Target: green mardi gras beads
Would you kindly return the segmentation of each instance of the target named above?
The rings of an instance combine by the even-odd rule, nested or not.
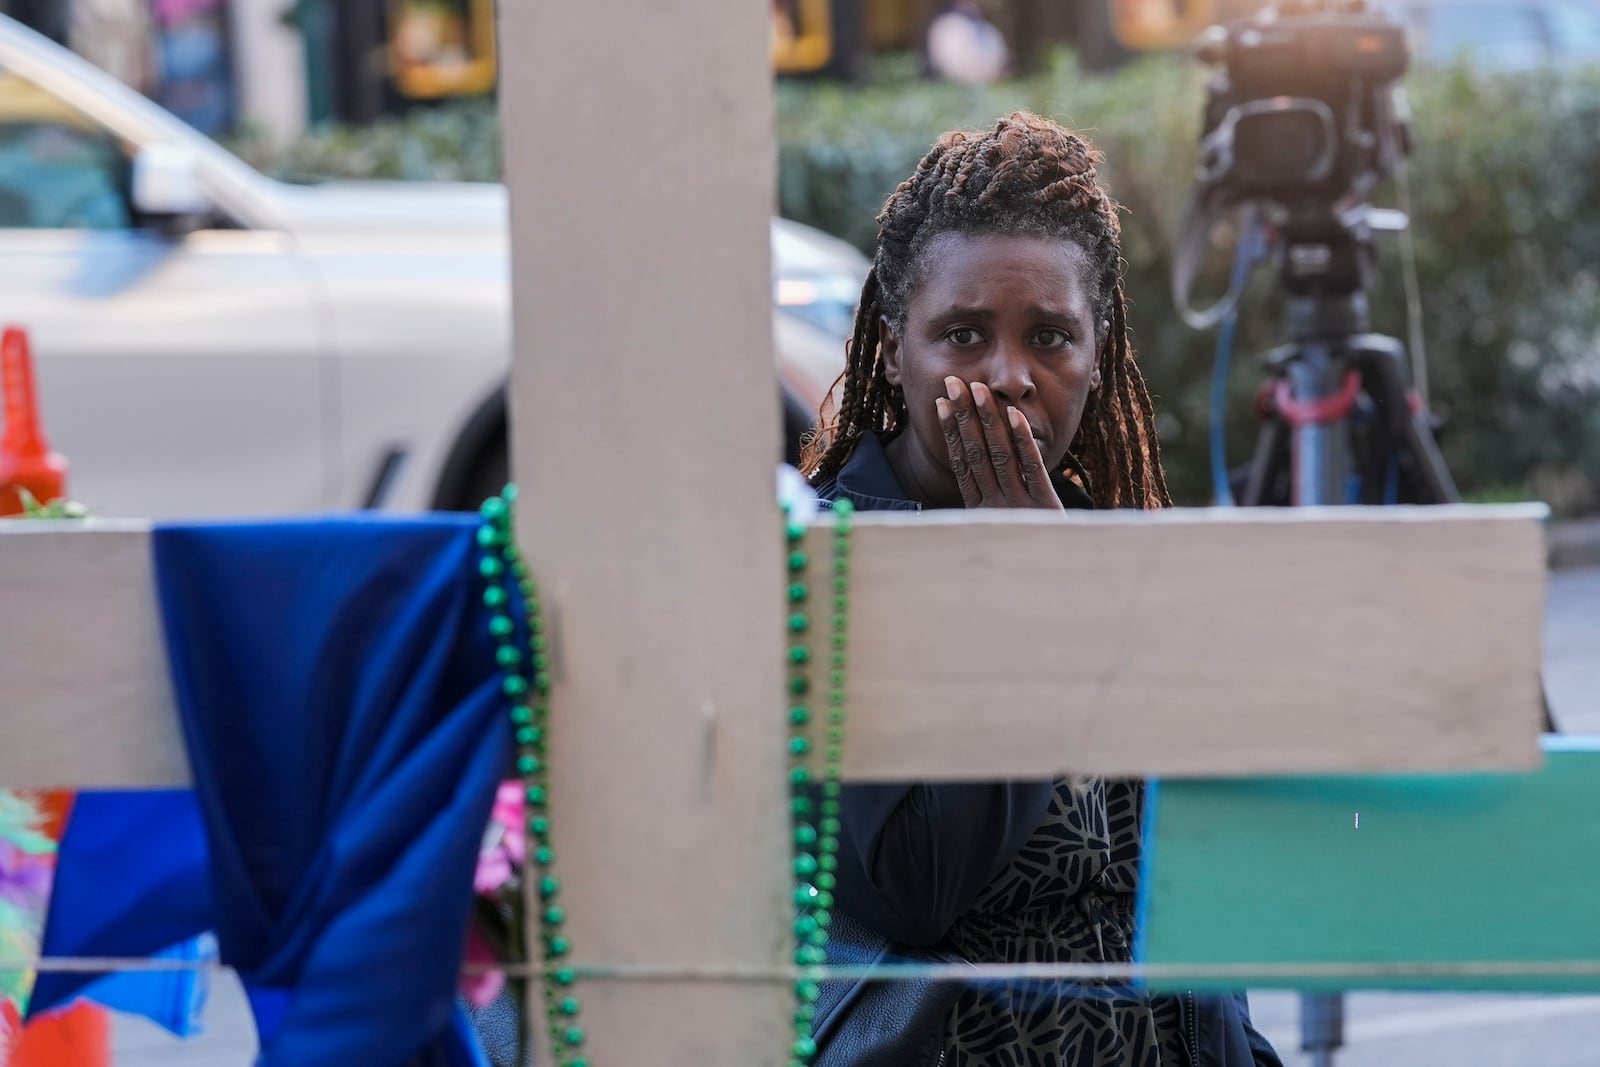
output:
[[[571,992],[576,980],[572,969],[558,965],[572,950],[564,934],[565,912],[558,902],[561,886],[553,872],[554,852],[549,843],[547,728],[548,658],[537,588],[517,550],[511,523],[516,490],[509,485],[504,495],[486,501],[476,541],[482,552],[478,569],[485,582],[484,604],[494,613],[489,629],[496,642],[496,660],[504,672],[503,691],[512,699],[511,720],[516,733],[518,765],[530,810],[528,832],[540,842],[531,852],[539,881],[541,944],[548,1002],[548,1036],[558,1067],[586,1067],[587,1060],[578,1054],[588,1036],[577,1023],[582,1004]],[[789,522],[788,647],[789,692],[797,698],[789,709],[795,891],[795,962],[804,970],[817,967],[824,961],[837,866],[839,771],[843,740],[852,508],[847,501],[837,501],[832,509],[835,521],[830,574],[827,699],[828,715],[827,760],[819,777],[806,761],[820,747],[810,734],[815,719],[806,701],[817,689],[812,677],[813,658],[806,640],[812,623],[805,526]],[[821,987],[805,976],[795,983],[794,1039],[790,1047],[792,1067],[810,1067],[817,1050],[810,1032]],[[526,614],[527,636],[520,635],[508,612],[513,592],[520,594]],[[813,795],[820,776],[821,820]]]
[[[547,810],[548,782],[548,655],[537,589],[516,546],[512,522],[515,486],[508,486],[502,495],[484,502],[476,542],[480,550],[478,572],[485,582],[483,603],[493,612],[488,629],[496,644],[496,662],[503,674],[502,690],[510,701],[510,719],[517,747],[516,763],[527,803],[525,830],[532,846],[528,852],[538,880],[540,938],[547,999],[553,1003],[547,1021],[549,1041],[557,1067],[586,1067],[587,1059],[579,1053],[587,1035],[578,1024],[582,1003],[572,992],[574,973],[556,962],[570,955],[572,945],[562,932],[567,914],[559,902],[561,884],[553,872],[555,855],[550,843],[550,821]],[[509,611],[514,592],[522,598],[527,634],[521,635]]]
[[[794,959],[803,975],[795,984],[794,1038],[789,1051],[788,1067],[810,1067],[818,1051],[811,1033],[821,986],[807,974],[825,961],[837,865],[839,772],[844,734],[844,693],[847,663],[850,555],[853,506],[844,500],[833,503],[832,596],[825,599],[829,618],[827,687],[828,730],[825,748],[810,735],[815,718],[807,701],[818,689],[813,679],[814,658],[807,639],[812,627],[806,527],[785,514],[788,547],[787,626],[789,641],[785,654],[789,693],[795,698],[788,710],[792,830],[792,872],[795,879]],[[806,761],[820,749],[827,756],[819,777]],[[820,822],[813,794],[820,776],[821,791]]]

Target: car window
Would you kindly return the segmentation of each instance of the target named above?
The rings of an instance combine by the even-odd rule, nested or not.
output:
[[[125,229],[131,226],[131,212],[127,197],[129,161],[114,137],[83,114],[27,80],[0,67],[0,227],[46,229]]]

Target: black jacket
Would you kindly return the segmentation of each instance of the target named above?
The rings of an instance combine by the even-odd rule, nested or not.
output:
[[[1056,786],[1051,780],[989,783],[902,783],[846,786],[841,797],[841,825],[835,898],[839,909],[856,921],[837,931],[829,962],[862,965],[897,957],[925,958],[983,890],[1012,860],[1044,819]],[[921,1050],[936,1048],[960,986],[924,983],[909,990],[891,990],[887,983],[834,984],[820,1001],[816,1033],[823,1065],[873,1067],[920,1063]],[[1184,1023],[1196,1067],[1282,1067],[1277,1056],[1251,1025],[1245,995],[1205,996],[1184,996]],[[849,499],[860,510],[919,510],[890,466],[882,442],[869,434],[836,476],[817,488],[823,500]],[[1057,493],[1068,508],[1093,508],[1090,498],[1067,478],[1056,479]],[[885,1035],[896,1027],[935,1028],[933,1033],[902,1034],[890,1042]]]

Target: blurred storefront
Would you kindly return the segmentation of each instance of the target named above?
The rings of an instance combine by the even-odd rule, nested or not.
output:
[[[492,94],[498,77],[494,29],[495,0],[295,0],[290,17],[304,40],[309,118],[314,122],[330,120],[359,125],[386,115],[450,98]]]
[[[218,135],[232,130],[239,118],[230,9],[235,0],[12,0],[4,5],[6,13],[67,46],[151,97],[204,132]]]
[[[288,139],[317,123],[369,124],[383,116],[457,97],[491,94],[496,83],[495,0],[0,0],[0,10],[91,59],[207,133],[223,136],[245,126],[275,139]],[[1009,42],[1016,69],[1029,69],[1057,43],[1072,43],[1090,68],[1113,66],[1135,52],[1179,46],[1205,24],[1259,7],[1263,0],[978,0]],[[772,14],[771,60],[776,74],[860,79],[876,52],[922,50],[930,22],[951,5],[949,0],[769,0]]]
[[[1090,69],[1114,66],[1136,52],[1182,47],[1201,29],[1218,20],[1242,16],[1260,7],[1265,0],[977,0],[977,7],[1003,30],[1021,69],[1035,65],[1057,44],[1072,44]],[[818,75],[850,79],[863,76],[872,53],[922,50],[930,23],[952,6],[951,0],[771,0],[773,24],[772,47],[774,70],[781,75]]]
[[[247,125],[272,137],[288,138],[321,121],[366,124],[380,117],[448,98],[492,93],[497,79],[493,0],[0,0],[0,10],[81,54],[210,135],[224,135]]]

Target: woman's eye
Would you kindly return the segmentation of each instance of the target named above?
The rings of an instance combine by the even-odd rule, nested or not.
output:
[[[957,327],[947,332],[945,339],[956,345],[963,347],[971,345],[978,341],[979,335],[975,329],[968,327]]]
[[[1057,348],[1064,347],[1070,343],[1070,337],[1063,331],[1055,329],[1045,329],[1039,331],[1035,336],[1036,343],[1046,348]]]

